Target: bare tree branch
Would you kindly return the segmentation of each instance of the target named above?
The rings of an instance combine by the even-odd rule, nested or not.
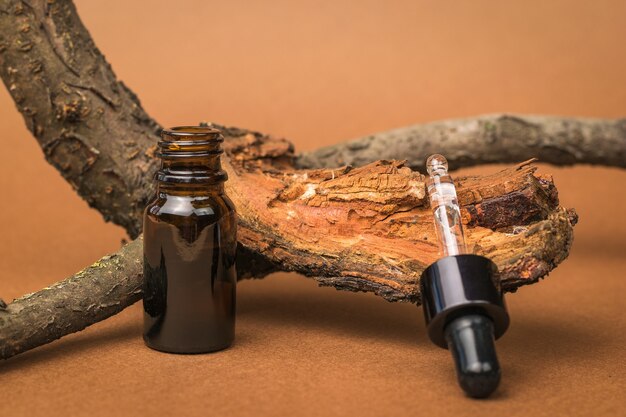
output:
[[[626,168],[626,119],[611,120],[544,116],[497,114],[463,119],[441,121],[407,127],[371,135],[362,138],[304,153],[298,156],[297,165],[301,168],[315,168],[341,166],[345,164],[359,166],[380,159],[407,159],[412,169],[422,169],[427,157],[434,153],[444,153],[453,169],[489,163],[512,163],[536,157],[542,162],[558,165],[589,164]]]
[[[145,113],[135,95],[117,78],[112,69],[94,43],[80,19],[72,2],[68,0],[55,1],[35,0],[28,2],[16,0],[0,0],[0,75],[30,130],[38,141],[47,159],[91,206],[101,212],[104,218],[124,227],[132,238],[141,232],[141,211],[154,190],[152,179],[157,163],[151,154],[161,127]]]
[[[92,324],[118,313],[128,306],[141,299],[141,285],[143,269],[142,240],[138,239],[123,247],[116,253],[102,258],[91,266],[58,283],[32,294],[25,295],[0,309],[0,358],[6,358],[60,338],[64,335],[79,331]]]

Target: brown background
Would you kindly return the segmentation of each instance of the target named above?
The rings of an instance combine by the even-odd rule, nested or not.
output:
[[[465,399],[455,384],[449,354],[426,341],[421,311],[410,305],[390,304],[371,295],[337,292],[296,276],[281,274],[239,286],[237,343],[232,349],[209,356],[172,356],[145,349],[140,338],[141,312],[139,304],[81,333],[0,364],[0,414],[5,415],[331,415],[560,415],[624,415],[626,343],[624,313],[626,255],[625,172],[618,169],[541,167],[555,176],[563,205],[576,208],[581,217],[571,255],[548,279],[508,297],[513,327],[497,345],[505,376],[499,392],[488,402]],[[169,1],[81,0],[76,2],[81,16],[119,76],[140,96],[147,111],[164,125],[191,124],[204,120],[247,127],[291,138],[299,149],[309,149],[377,131],[420,122],[501,111],[603,117],[626,116],[626,3],[619,1],[428,2],[424,1]],[[58,281],[118,247],[125,233],[89,208],[46,162],[4,89],[0,91],[3,149],[0,155],[1,217],[0,295],[7,300]]]

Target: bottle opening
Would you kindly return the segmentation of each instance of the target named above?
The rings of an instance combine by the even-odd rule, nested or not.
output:
[[[224,140],[220,131],[211,127],[203,126],[180,126],[162,130],[162,140],[157,143],[160,149],[159,156],[162,158],[182,158],[212,154],[218,154],[222,153],[221,144]]]
[[[224,141],[220,131],[217,129],[206,126],[178,126],[162,130],[162,139],[180,140],[215,139],[213,140]]]
[[[222,182],[226,180],[226,174],[221,168],[220,155],[223,151],[221,145],[224,140],[220,130],[206,126],[179,126],[162,130],[161,139],[158,143],[158,150],[157,155],[161,160],[161,167],[156,177],[159,182],[182,183],[195,183]]]

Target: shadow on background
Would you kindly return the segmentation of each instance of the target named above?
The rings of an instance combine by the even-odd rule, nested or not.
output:
[[[604,357],[614,357],[619,354],[612,345],[606,344],[601,329],[594,328],[581,323],[574,323],[555,317],[529,317],[518,313],[518,317],[514,317],[511,328],[507,334],[498,343],[500,360],[507,379],[535,384],[539,381],[544,381],[567,370],[576,372],[577,367],[582,372],[589,369],[589,362]]]
[[[304,331],[316,331],[325,333],[371,340],[386,340],[392,343],[414,347],[430,343],[423,328],[423,314],[421,309],[412,304],[402,303],[390,303],[372,294],[338,291],[333,288],[318,288],[316,281],[293,274],[277,273],[260,281],[242,282],[238,295],[238,319],[251,320],[278,327],[302,329]]]
[[[36,366],[42,362],[58,360],[62,357],[70,357],[84,351],[96,348],[100,349],[115,348],[119,343],[141,337],[141,323],[133,321],[125,321],[117,325],[95,331],[93,329],[74,334],[53,342],[49,344],[24,353],[4,361],[0,360],[0,373],[4,374],[10,372],[24,370]]]
[[[260,326],[303,332],[315,332],[367,341],[383,341],[400,349],[434,349],[426,335],[421,309],[410,304],[390,303],[370,294],[357,294],[326,289],[316,289],[316,283],[293,274],[278,274],[259,281],[242,282],[240,286],[238,305],[238,325],[236,347],[255,343],[254,329]],[[533,380],[571,364],[573,360],[581,362],[593,348],[594,355],[607,354],[608,346],[602,344],[600,331],[580,323],[574,325],[557,317],[542,318],[533,312],[518,311],[507,334],[497,344],[499,357],[506,377],[502,380]],[[137,314],[120,321],[116,325],[97,330],[93,329],[60,340],[0,363],[0,372],[4,373],[22,370],[46,361],[51,361],[92,349],[116,349],[121,343],[141,338],[141,321]],[[441,350],[441,358],[446,367],[451,359],[448,352]],[[451,361],[449,368],[450,378],[455,378]],[[506,389],[502,389],[498,397],[506,398]]]

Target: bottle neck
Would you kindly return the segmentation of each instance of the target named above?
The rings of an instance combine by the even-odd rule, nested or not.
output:
[[[223,192],[223,184],[227,179],[227,175],[221,166],[220,157],[223,152],[221,145],[224,139],[218,130],[207,127],[185,126],[162,130],[161,139],[158,144],[159,149],[158,154],[161,160],[161,166],[155,177],[158,183],[159,192],[167,192],[167,194],[188,193],[198,194],[207,193]]]
[[[214,184],[191,184],[177,183],[163,182],[159,181],[157,185],[157,194],[161,197],[173,196],[180,197],[199,197],[197,198],[207,197],[224,194],[224,186],[223,182]]]

